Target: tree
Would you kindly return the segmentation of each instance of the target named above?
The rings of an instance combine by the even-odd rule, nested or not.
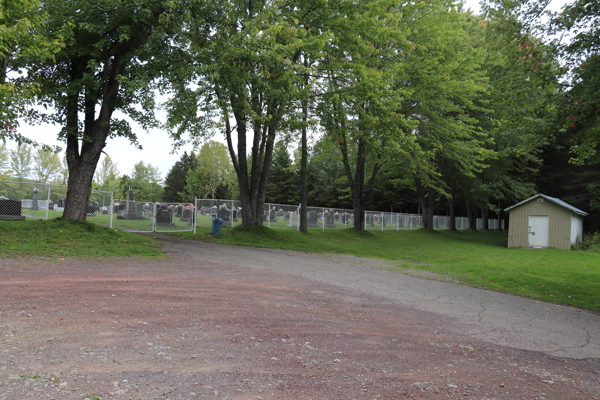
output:
[[[440,1],[424,3],[392,1],[382,3],[365,1],[357,4],[343,3],[348,9],[338,12],[337,17],[329,22],[333,36],[321,62],[326,84],[319,110],[321,121],[330,139],[334,141],[340,149],[354,210],[355,230],[364,231],[364,219],[367,196],[374,184],[380,171],[393,159],[413,157],[416,161],[418,149],[413,134],[415,124],[408,124],[407,115],[411,115],[410,110],[403,110],[400,105],[409,103],[408,99],[415,90],[410,87],[411,77],[405,65],[419,44],[424,48],[427,41],[418,42],[422,36],[421,31],[429,29],[426,21],[435,26],[441,22],[432,18],[448,12],[450,3]],[[440,60],[438,54],[432,53],[430,57],[435,60]],[[417,71],[417,63],[413,65]]]
[[[192,151],[190,154],[184,152],[179,161],[176,162],[166,176],[163,196],[164,202],[183,202],[182,193],[185,193],[186,182],[188,171],[196,169],[198,164],[196,156]]]
[[[204,144],[200,150],[198,155],[196,168],[192,170],[188,170],[185,189],[186,194],[185,199],[191,201],[196,197],[216,199],[227,193],[227,187],[234,183],[234,173],[232,165],[230,161],[227,149],[224,144],[215,141],[211,141]]]
[[[32,155],[32,148],[26,144],[18,142],[16,150],[11,151],[10,158],[11,173],[17,178],[21,180],[26,179],[30,176],[31,171]]]
[[[327,38],[319,32],[310,33],[301,27],[315,11],[323,9],[324,5],[320,2],[293,1],[286,3],[247,0],[234,2],[224,0],[212,3],[215,9],[212,13],[214,23],[209,26],[192,23],[188,45],[194,54],[193,68],[184,68],[185,79],[174,80],[174,88],[177,94],[171,103],[170,124],[177,129],[173,136],[180,141],[183,132],[189,131],[196,136],[207,136],[206,126],[212,117],[209,112],[219,113],[231,160],[238,180],[244,225],[262,225],[265,193],[267,187],[276,136],[288,122],[284,118],[298,96],[298,88],[292,83],[305,71],[300,61],[301,49],[321,45]],[[192,81],[198,88],[192,90],[187,83]],[[251,152],[248,148],[247,136],[251,137]],[[233,137],[237,137],[237,150],[233,145]]]
[[[285,141],[281,140],[275,144],[273,160],[269,180],[268,186],[265,197],[265,202],[269,203],[284,204],[297,204],[299,198],[298,194],[299,190],[299,186],[298,177],[293,168],[292,161],[286,147]]]
[[[142,160],[134,165],[130,181],[129,177],[125,176],[121,180],[124,199],[127,199],[128,183],[131,181],[134,200],[139,201],[149,201],[154,202],[162,200],[162,187],[160,184],[160,173],[157,167],[153,166],[151,163],[145,164]]]
[[[94,180],[97,185],[96,188],[98,190],[109,191],[118,191],[120,182],[119,177],[119,171],[117,165],[109,155],[105,155],[100,165],[100,168],[96,171]]]
[[[22,78],[28,60],[35,59],[52,61],[58,51],[65,47],[65,40],[69,40],[71,25],[69,21],[64,19],[53,32],[43,32],[43,28],[48,21],[48,14],[40,12],[40,0],[3,0],[0,5],[0,25],[2,29],[0,35],[0,97],[0,114],[2,118],[0,125],[0,139],[13,139],[23,143],[33,143],[29,139],[19,134],[17,130],[19,118],[28,116],[33,111],[29,108],[40,91],[39,85]]]
[[[9,168],[9,155],[10,153],[6,146],[6,143],[2,143],[0,146],[0,173],[2,173]]]
[[[44,116],[45,120],[64,126],[59,136],[66,142],[66,152],[69,171],[67,198],[63,218],[85,220],[94,172],[106,142],[110,137],[121,136],[126,137],[136,144],[136,136],[127,121],[113,118],[114,110],[120,110],[145,128],[156,126],[153,112],[154,106],[154,88],[156,79],[165,68],[163,64],[173,43],[171,36],[176,33],[181,20],[182,10],[178,9],[180,2],[139,2],[132,0],[109,0],[101,3],[78,0],[67,2],[56,0],[43,1],[41,9],[50,16],[44,32],[54,32],[65,18],[73,21],[73,35],[62,50],[55,55],[55,60],[48,61],[36,59],[30,61],[26,66],[37,73],[27,76],[31,82],[40,85],[42,104],[53,108],[56,112]]]
[[[42,148],[36,150],[33,156],[34,162],[33,171],[36,177],[36,181],[42,183],[47,183],[60,174],[61,164],[60,158],[57,154],[50,150]]]

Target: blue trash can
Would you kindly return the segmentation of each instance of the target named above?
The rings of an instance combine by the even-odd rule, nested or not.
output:
[[[223,219],[217,217],[213,217],[212,222],[212,234],[217,236],[221,235],[220,234],[221,225],[223,224]]]

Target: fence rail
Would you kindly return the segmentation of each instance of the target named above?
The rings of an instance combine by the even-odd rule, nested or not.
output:
[[[112,192],[92,190],[87,217],[88,221],[110,227],[136,232],[172,232],[191,231],[195,233],[197,229],[211,228],[215,215],[223,220],[221,228],[229,228],[242,224],[241,202],[236,200],[196,199],[194,203],[160,203],[115,199]],[[0,220],[47,219],[60,217],[63,213],[67,190],[66,186],[25,182],[0,181]],[[401,213],[366,211],[364,225],[366,230],[409,230],[423,228],[424,222],[422,215]],[[355,220],[353,210],[321,207],[308,207],[308,229],[353,229]],[[279,228],[300,229],[300,206],[266,203],[263,210],[263,223],[270,228]],[[434,229],[450,229],[450,216],[434,216]],[[488,219],[488,229],[504,229],[504,220]],[[456,229],[469,229],[468,219],[464,217],[456,217]],[[480,217],[477,221],[477,229],[483,229],[483,221]]]

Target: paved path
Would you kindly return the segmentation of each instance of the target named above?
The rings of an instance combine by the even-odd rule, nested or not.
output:
[[[479,339],[524,350],[540,351],[555,357],[576,358],[600,358],[600,315],[582,310],[436,280],[419,278],[382,269],[386,265],[385,261],[345,256],[327,256],[279,250],[231,246],[175,239],[167,235],[161,235],[159,239],[169,244],[164,248],[168,254],[179,255],[208,262],[222,263],[296,275],[380,296],[414,308],[454,318],[458,323],[450,328],[461,334],[467,334]]]

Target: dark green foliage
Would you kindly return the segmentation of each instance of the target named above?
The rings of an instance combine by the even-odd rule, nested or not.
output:
[[[163,196],[163,200],[166,202],[183,202],[181,194],[185,191],[187,173],[189,169],[194,170],[197,166],[197,160],[196,156],[192,151],[188,156],[188,152],[184,152],[179,161],[175,163],[167,175],[165,181]]]
[[[265,199],[265,203],[286,204],[298,204],[299,200],[299,179],[298,174],[293,165],[285,142],[281,140],[275,143],[273,158]]]

